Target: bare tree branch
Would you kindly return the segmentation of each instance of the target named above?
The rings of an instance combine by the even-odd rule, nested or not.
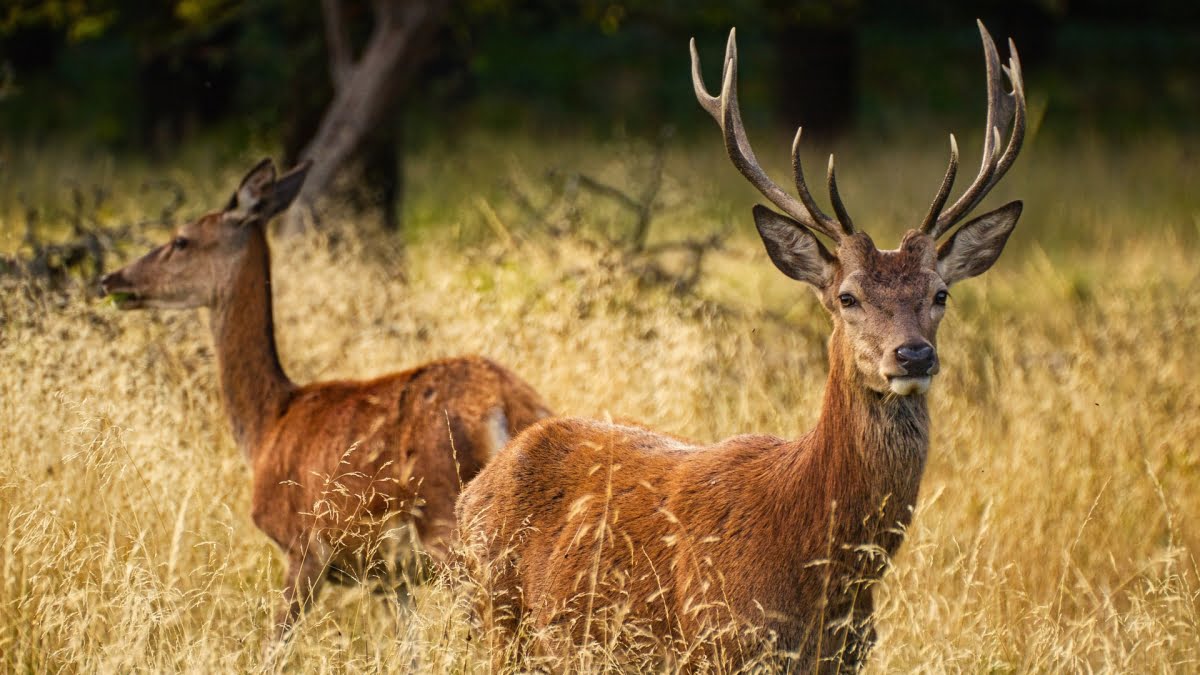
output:
[[[293,208],[285,225],[290,232],[300,229],[317,201],[329,188],[336,173],[380,119],[390,103],[405,86],[424,56],[437,24],[448,5],[444,0],[377,0],[372,3],[376,24],[359,59],[351,65],[343,85],[337,88],[317,133],[299,156],[315,161],[297,201],[302,208]]]
[[[353,56],[346,28],[340,0],[322,0],[321,4],[326,32],[326,40],[329,53],[330,76],[336,90],[342,89],[350,76],[353,66]]]

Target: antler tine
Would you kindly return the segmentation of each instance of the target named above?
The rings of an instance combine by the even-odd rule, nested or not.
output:
[[[721,105],[719,100],[708,93],[703,81],[695,38],[690,39],[690,47],[692,76],[694,91],[698,102],[713,118],[719,125],[721,122]],[[728,47],[726,60],[728,61]]]
[[[828,188],[837,219],[843,231],[846,235],[850,235],[854,233],[855,229],[851,219],[840,197],[836,182],[835,164],[834,155],[830,154],[828,165]]]
[[[1013,86],[1011,97],[1014,105],[1012,137],[1004,153],[999,161],[993,181],[998,181],[1004,176],[1015,160],[1022,146],[1027,124],[1026,115],[1026,104],[1022,72],[1018,54],[1014,43],[1010,37],[1008,43],[1010,58],[1008,67],[1004,69],[1006,75]]]
[[[795,185],[799,196],[806,209],[814,219],[824,223],[829,230],[836,230],[835,221],[821,210],[813,198],[807,186],[803,171],[800,153],[800,145],[803,127],[798,127],[792,146],[792,165]],[[829,234],[836,238],[837,235]]]
[[[956,177],[959,160],[959,153],[957,143],[954,135],[950,134],[951,155],[949,164],[940,187],[920,228],[923,233],[931,234],[937,222],[939,214],[949,195]]]
[[[775,184],[761,167],[751,147],[742,122],[737,96],[736,77],[737,63],[736,40],[736,29],[731,29],[726,48],[726,59],[723,73],[721,93],[719,97],[711,97],[704,85],[699,63],[699,58],[694,38],[691,43],[693,85],[699,104],[712,115],[722,130],[728,155],[739,172],[772,203],[786,214],[803,225],[837,240],[843,235],[833,221],[819,211],[810,207],[811,196],[801,191],[802,203]]]
[[[976,207],[999,181],[1015,161],[1022,145],[1026,127],[1026,107],[1019,60],[1015,46],[1010,38],[1008,42],[1010,54],[1009,68],[1003,68],[994,41],[981,21],[977,21],[984,47],[988,94],[987,124],[984,139],[984,150],[979,174],[962,195],[944,212],[936,213],[936,220],[930,223],[927,215],[927,227],[922,228],[936,239],[944,234]],[[1003,152],[999,152],[1001,123],[1006,128],[1011,124],[1010,140]],[[1006,73],[1013,85],[1013,93],[1006,93],[1003,80]],[[941,210],[931,207],[930,216]]]

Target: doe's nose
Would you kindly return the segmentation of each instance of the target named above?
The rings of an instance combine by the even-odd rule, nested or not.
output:
[[[120,277],[119,271],[103,275],[99,281],[100,290],[102,295],[107,295],[112,287],[119,281]]]
[[[896,355],[897,363],[906,371],[906,375],[914,377],[928,376],[936,363],[936,354],[934,348],[928,342],[912,342],[903,345],[896,349]]]

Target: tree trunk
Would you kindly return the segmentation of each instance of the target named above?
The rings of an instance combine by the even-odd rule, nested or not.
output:
[[[311,158],[314,163],[297,201],[301,208],[293,208],[285,225],[286,232],[297,232],[311,218],[317,201],[328,191],[339,169],[381,119],[390,104],[400,94],[426,53],[436,25],[445,9],[445,0],[377,0],[373,4],[375,26],[358,62],[352,62],[337,0],[326,0],[322,3],[326,16],[331,68],[335,93],[316,134],[301,154],[301,158]]]

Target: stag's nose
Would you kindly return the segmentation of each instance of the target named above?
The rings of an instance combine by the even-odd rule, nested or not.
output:
[[[896,349],[896,358],[898,365],[905,369],[907,377],[920,377],[930,375],[936,364],[936,354],[934,348],[928,342],[911,342],[903,345]]]

